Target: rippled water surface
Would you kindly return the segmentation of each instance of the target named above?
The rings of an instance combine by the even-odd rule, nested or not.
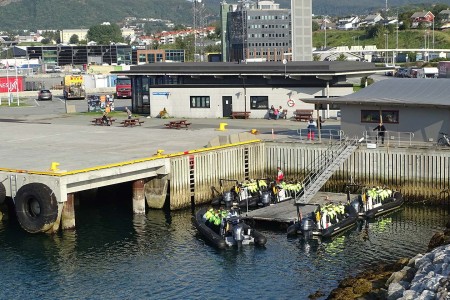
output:
[[[269,239],[265,248],[249,246],[242,249],[217,250],[205,243],[197,233],[191,222],[191,211],[165,213],[161,211],[150,211],[144,216],[132,216],[130,207],[122,202],[132,202],[127,199],[118,199],[119,203],[108,201],[94,205],[83,202],[76,209],[77,230],[50,236],[42,234],[31,235],[23,232],[14,220],[0,223],[0,280],[1,284],[0,295],[2,299],[178,299],[183,298],[230,299],[234,298],[265,299],[303,299],[318,290],[328,294],[345,275],[355,273],[372,264],[383,261],[393,261],[401,257],[411,257],[420,252],[424,252],[433,233],[443,227],[449,217],[440,210],[427,208],[409,207],[369,224],[367,230],[354,229],[330,241],[288,239],[284,231],[260,229]]]

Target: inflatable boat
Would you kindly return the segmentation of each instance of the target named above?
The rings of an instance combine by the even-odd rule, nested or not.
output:
[[[240,183],[236,180],[220,179],[220,192],[216,190],[218,195],[214,197],[211,203],[214,206],[223,206],[230,207],[233,205],[243,208],[247,207],[251,208],[264,207],[273,204],[294,199],[296,194],[302,189],[301,183],[288,183],[284,182],[278,183],[264,179],[250,180]],[[233,184],[230,188],[230,181]]]
[[[398,209],[403,205],[404,201],[401,193],[397,191],[393,191],[387,188],[373,187],[375,188],[365,189],[362,194],[357,200],[352,201],[352,205],[359,214],[360,217],[365,218],[371,219],[380,216]]]
[[[300,217],[299,221],[289,226],[287,230],[288,236],[295,236],[299,234],[303,235],[305,237],[309,237],[316,236],[324,238],[329,238],[356,226],[358,218],[358,214],[354,207],[349,204],[330,203],[323,205],[316,205],[316,209],[312,212],[308,213],[305,217]]]
[[[220,192],[215,189],[218,195],[213,198],[210,205],[217,206],[224,206],[229,207],[234,206],[254,208],[261,206],[266,206],[271,204],[274,200],[272,194],[267,185],[266,179],[250,180],[240,183],[236,180],[232,179],[220,179]]]
[[[194,224],[198,231],[206,240],[219,249],[224,249],[228,247],[235,246],[239,248],[243,245],[250,245],[250,244],[262,246],[266,244],[267,238],[259,232],[251,228],[249,225],[245,224],[235,210],[217,210],[204,208],[197,211],[193,219]]]

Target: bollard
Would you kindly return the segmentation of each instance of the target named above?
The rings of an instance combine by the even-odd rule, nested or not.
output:
[[[50,170],[54,172],[59,171],[58,166],[61,164],[57,162],[53,162],[52,161]]]
[[[219,128],[215,130],[221,131],[225,131],[227,129],[225,127],[229,124],[226,123],[220,123],[219,126]]]

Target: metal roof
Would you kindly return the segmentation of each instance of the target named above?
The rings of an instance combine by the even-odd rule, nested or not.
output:
[[[323,62],[295,61],[284,64],[281,62],[258,62],[240,63],[222,62],[170,63],[156,63],[133,66],[128,71],[116,71],[111,73],[125,75],[195,75],[202,76],[213,75],[217,76],[222,75],[227,75],[231,76],[240,75],[280,75],[285,74],[289,76],[316,76],[327,75],[331,76],[342,75],[361,75],[372,74],[378,72],[383,72],[393,68],[376,67],[374,63],[364,62],[337,62],[339,61]]]
[[[450,80],[443,78],[437,79],[393,78],[379,81],[350,95],[333,98],[305,99],[301,100],[308,103],[325,103],[348,104],[356,104],[387,105],[400,105],[404,106],[408,105],[429,106],[450,106]]]

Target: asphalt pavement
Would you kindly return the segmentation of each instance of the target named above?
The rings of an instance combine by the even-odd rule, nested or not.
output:
[[[0,106],[0,121],[2,125],[0,136],[3,142],[0,148],[0,168],[45,171],[49,169],[52,162],[58,162],[62,170],[76,170],[154,156],[158,150],[164,150],[163,154],[168,154],[204,148],[214,137],[249,132],[254,128],[258,133],[254,139],[300,142],[299,129],[306,130],[307,122],[300,122],[290,119],[284,120],[250,119],[189,119],[190,129],[168,129],[163,125],[172,119],[149,118],[144,115],[133,115],[145,122],[141,126],[131,127],[123,127],[119,122],[126,118],[125,107],[131,105],[131,99],[115,99],[116,122],[111,126],[97,126],[92,123],[93,117],[102,115],[87,114],[87,100],[71,100],[66,102],[55,93],[52,101],[37,101],[35,95],[20,95],[20,101],[28,106]],[[340,121],[329,119],[323,125],[323,131],[332,130],[339,131]],[[75,106],[77,113],[66,114],[66,104]],[[221,123],[227,123],[226,131],[217,131]]]

